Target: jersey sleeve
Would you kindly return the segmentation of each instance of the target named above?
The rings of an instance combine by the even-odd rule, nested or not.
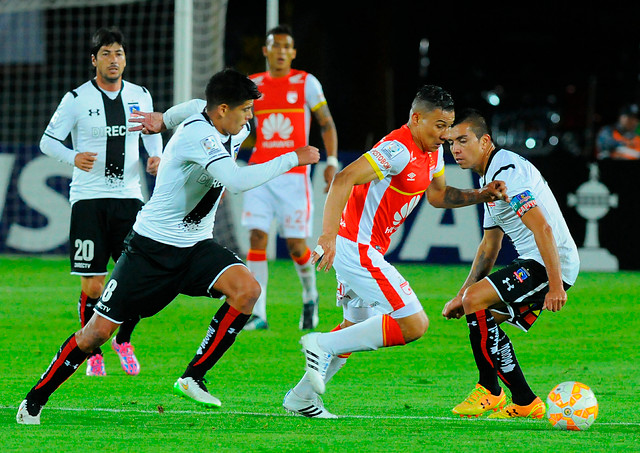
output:
[[[494,176],[493,180],[503,180],[506,185],[508,195],[510,199],[509,204],[511,208],[520,218],[529,210],[537,206],[535,194],[532,188],[532,178],[528,171],[527,161],[521,157],[517,157],[509,162],[505,162],[498,173]]]
[[[160,157],[162,153],[162,138],[161,134],[141,134],[144,147],[147,153],[151,157]],[[151,95],[147,90],[142,100],[141,110],[147,112],[153,112],[153,101]]]
[[[497,225],[492,216],[491,216],[486,203],[485,202],[483,209],[484,209],[483,222],[483,227],[484,229],[488,229],[495,228]]]
[[[64,145],[63,142],[67,137],[76,124],[75,96],[69,91],[62,99],[51,119],[43,135],[40,143],[40,147],[43,153],[63,162],[73,165],[77,152]]]
[[[194,100],[187,101],[172,107],[163,114],[163,121],[168,130],[176,127],[186,119],[195,114],[202,112],[206,106],[206,101],[199,99],[192,99]]]
[[[390,175],[392,176],[400,173],[410,161],[410,153],[404,145],[396,141],[388,141],[380,144],[375,148],[369,151],[364,155],[374,169],[379,180],[381,180]]]
[[[305,80],[305,102],[307,106],[312,110],[310,111],[315,111],[323,105],[327,103],[324,95],[322,87],[319,81],[316,77],[311,74],[308,74]]]

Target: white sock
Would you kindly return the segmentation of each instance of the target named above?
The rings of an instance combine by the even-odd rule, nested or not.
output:
[[[261,293],[254,306],[252,313],[257,316],[266,321],[267,317],[266,312],[267,284],[268,284],[268,261],[264,260],[260,261],[253,261],[247,260],[247,266],[258,282],[261,288]]]
[[[315,393],[306,372],[297,385],[293,389],[297,396],[303,399],[311,400],[317,394]],[[329,382],[336,373],[346,364],[347,358],[335,356],[332,360],[327,370],[325,377],[325,384]]]
[[[384,346],[383,325],[383,315],[376,315],[368,319],[359,323],[333,332],[321,333],[317,338],[318,345],[326,351],[334,355],[344,354],[349,352],[368,351],[375,350]]]
[[[316,284],[316,276],[315,269],[311,261],[310,254],[308,259],[304,264],[300,264],[294,260],[294,265],[303,289],[302,294],[303,302],[306,303],[317,301],[318,295]]]

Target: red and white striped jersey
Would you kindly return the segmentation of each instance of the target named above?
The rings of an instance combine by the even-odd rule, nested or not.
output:
[[[442,146],[436,153],[423,152],[414,141],[408,126],[406,125],[393,131],[377,143],[365,156],[377,173],[379,179],[354,187],[341,217],[339,235],[357,243],[369,244],[383,254],[387,251],[390,241],[390,236],[398,229],[418,203],[434,177],[441,176],[444,172],[444,162]]]

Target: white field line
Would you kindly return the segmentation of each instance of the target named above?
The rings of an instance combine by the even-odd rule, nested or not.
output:
[[[231,415],[236,416],[277,417],[293,417],[298,416],[287,412],[269,413],[238,411],[222,411],[215,409],[207,411],[189,410],[164,410],[160,415],[164,414],[173,415],[196,415],[219,416]],[[375,415],[338,415],[338,419],[364,419],[387,420],[428,420],[451,421],[457,421],[466,420],[459,417],[427,416]],[[54,411],[87,412],[125,413],[140,414],[159,414],[159,410],[128,409],[106,408],[80,408],[58,407],[46,407],[43,412]],[[596,422],[597,425],[616,426],[640,426],[640,422]],[[485,422],[505,422],[510,423],[516,420],[510,420],[490,419],[486,418],[467,419],[470,423]],[[539,423],[539,420],[527,419],[517,420],[523,422]],[[12,409],[17,409],[13,407],[0,406],[1,410]]]

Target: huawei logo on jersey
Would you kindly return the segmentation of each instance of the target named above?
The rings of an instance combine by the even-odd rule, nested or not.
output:
[[[394,214],[393,224],[396,229],[400,224],[404,222],[404,221],[412,211],[418,203],[422,195],[415,195],[408,203],[404,204],[400,210]]]
[[[277,147],[289,147],[293,146],[293,140],[288,140],[294,129],[290,119],[281,113],[272,113],[262,123],[261,131],[263,136],[266,141],[272,140],[277,135],[281,140],[270,142],[265,142],[263,146],[272,148]]]

